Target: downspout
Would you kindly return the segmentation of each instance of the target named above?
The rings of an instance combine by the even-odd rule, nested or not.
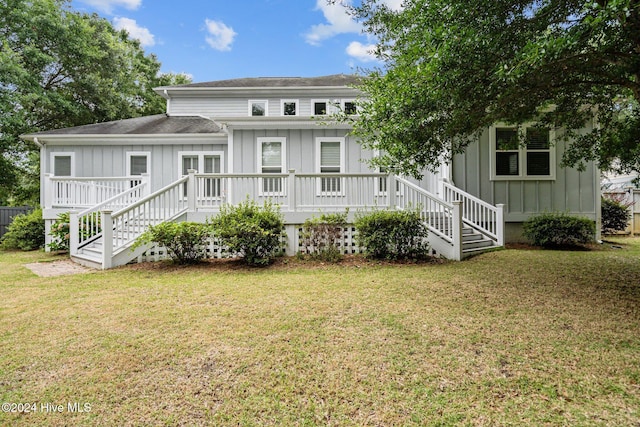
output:
[[[167,89],[164,89],[163,92],[167,101],[166,106],[166,112],[167,116],[170,116],[171,100],[171,98],[169,94]]]
[[[33,141],[40,150],[40,203],[42,208],[44,203],[45,197],[44,199],[45,182],[46,160],[46,145],[39,142],[38,137],[34,137]]]

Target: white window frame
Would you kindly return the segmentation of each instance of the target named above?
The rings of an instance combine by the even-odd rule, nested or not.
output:
[[[198,156],[198,162],[199,168],[204,168],[204,160],[205,156],[220,156],[220,174],[224,173],[224,151],[178,151],[178,179],[182,178],[187,175],[182,175],[182,167],[183,157],[188,156]],[[220,188],[220,194],[216,196],[204,196],[208,199],[213,200],[220,200],[224,196],[222,188]],[[183,196],[186,196],[187,192],[185,182],[184,192]],[[205,172],[197,171],[197,174]]]
[[[300,105],[298,99],[282,99],[281,102],[281,114],[282,116],[291,117],[299,116],[299,109]],[[295,114],[293,115],[285,115],[285,103],[294,103],[295,105]]]
[[[262,145],[266,142],[277,142],[281,143],[281,173],[285,173],[287,171],[286,156],[286,137],[257,137],[257,147],[256,151],[257,155],[257,173],[262,174]],[[281,181],[280,191],[264,191],[264,178],[259,178],[259,196],[284,196],[286,193],[284,180]]]
[[[332,106],[332,101],[328,99],[311,99],[311,116],[327,116],[333,113],[334,111],[333,107]],[[315,111],[315,104],[317,103],[325,103],[326,105],[326,110],[325,114],[316,114]]]
[[[556,179],[556,161],[555,130],[549,129],[549,150],[527,150],[527,145],[519,144],[517,149],[518,155],[518,175],[497,175],[497,167],[496,154],[501,151],[496,149],[496,129],[514,129],[520,131],[528,128],[535,127],[535,123],[527,123],[518,127],[519,126],[508,125],[500,123],[489,127],[490,165],[490,181],[550,181]],[[533,152],[549,152],[550,171],[550,175],[528,175],[526,170],[527,162],[526,156],[528,151]],[[516,149],[506,151],[516,151]]]
[[[321,161],[321,144],[324,142],[340,142],[340,169],[338,173],[345,173],[345,137],[315,137],[315,164],[317,173],[322,175],[321,168],[322,168]],[[345,196],[345,184],[344,179],[340,179],[340,189],[337,191],[322,191],[322,178],[320,177],[317,181],[317,186],[316,191],[319,196]]]
[[[265,117],[269,116],[269,101],[266,99],[255,99],[251,100],[248,100],[248,116],[253,117]],[[264,103],[265,112],[264,116],[254,116],[252,113],[252,108],[254,103]]]
[[[50,164],[51,170],[51,174],[56,177],[76,177],[75,156],[75,152],[52,152],[50,158],[51,166]],[[70,157],[70,175],[55,175],[55,157]]]
[[[359,109],[357,103],[355,99],[343,99],[340,104],[343,111],[345,115],[347,115],[346,110],[346,103],[353,103],[356,109],[356,113],[352,114],[347,114],[350,116],[358,116],[359,114]]]
[[[204,156],[220,156],[220,173],[224,173],[224,151],[178,151],[178,179],[187,176],[182,174],[182,158],[185,156],[198,156],[199,167],[204,166]],[[196,173],[205,173],[200,171],[199,171]]]
[[[147,151],[132,151],[130,152],[126,152],[126,176],[131,176],[131,158],[134,156],[146,156],[146,166],[147,174],[150,174],[151,170],[150,168],[151,164],[151,152]]]

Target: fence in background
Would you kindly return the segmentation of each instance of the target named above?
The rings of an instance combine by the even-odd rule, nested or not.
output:
[[[636,234],[640,234],[640,189],[628,187],[630,188],[607,190],[603,190],[602,194],[605,198],[610,196],[621,199],[626,203],[630,204],[629,208],[630,216],[630,220],[626,230],[627,233]]]
[[[28,213],[33,209],[29,207],[0,207],[0,239],[6,232],[8,227],[11,223],[13,219],[16,215]]]

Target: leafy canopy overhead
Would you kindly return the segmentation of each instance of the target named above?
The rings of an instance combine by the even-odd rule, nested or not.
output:
[[[363,22],[365,30],[379,40],[376,53],[385,63],[385,68],[372,71],[362,86],[365,96],[360,107],[360,118],[353,121],[355,134],[369,147],[385,153],[379,163],[419,177],[424,167],[433,167],[441,162],[442,157],[460,152],[487,127],[498,122],[517,124],[533,121],[550,128],[564,128],[558,134],[570,144],[563,157],[563,165],[583,167],[585,161],[595,160],[605,169],[616,159],[617,168],[624,171],[640,170],[640,0],[405,0],[403,9],[394,12],[378,0],[363,0],[361,6],[351,7],[352,14]],[[597,123],[591,132],[585,133],[584,125]]]
[[[0,0],[0,203],[6,203],[9,198],[27,203],[34,194],[37,199],[38,165],[36,147],[21,141],[18,135],[39,131],[133,117],[162,112],[165,107],[164,100],[153,92],[153,87],[173,83],[188,83],[190,79],[183,75],[159,74],[160,64],[155,56],[145,54],[138,41],[130,39],[125,31],[116,31],[108,21],[97,16],[77,12],[69,8],[69,0]]]

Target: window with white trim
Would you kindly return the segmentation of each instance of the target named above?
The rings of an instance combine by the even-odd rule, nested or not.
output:
[[[268,116],[268,100],[249,100],[249,107],[248,112],[249,116]]]
[[[312,100],[312,113],[314,116],[325,115],[329,114],[329,101],[327,100]]]
[[[197,173],[212,174],[222,173],[223,153],[219,152],[179,152],[179,166],[182,177],[187,175],[190,169],[196,170]],[[212,177],[206,177],[199,181],[201,185],[197,189],[199,197],[220,197],[221,193],[221,187],[222,183],[220,178]],[[185,182],[184,191],[185,197],[187,193],[187,187]]]
[[[508,180],[512,179],[525,180],[546,180],[555,179],[555,151],[552,147],[553,132],[548,129],[531,125],[524,128],[524,140],[522,144],[518,128],[505,126],[495,126],[490,129],[491,162],[492,160],[491,175],[491,180]]]
[[[286,138],[282,137],[262,137],[257,139],[258,149],[258,170],[263,174],[277,174],[284,173],[285,167]],[[262,195],[281,195],[284,191],[283,178],[261,178],[261,185]]]
[[[317,151],[316,156],[317,169],[320,174],[333,174],[342,173],[344,170],[344,138],[318,137],[316,140]],[[338,177],[319,178],[319,193],[332,195],[341,194],[342,190],[342,178]]]
[[[356,115],[358,114],[356,101],[352,100],[343,100],[342,107],[344,114],[349,115]]]
[[[75,176],[75,170],[74,153],[52,153],[52,171],[54,176],[67,177]]]
[[[297,100],[291,100],[287,99],[281,101],[281,107],[282,115],[285,116],[297,116],[299,111],[298,106],[299,101]]]

